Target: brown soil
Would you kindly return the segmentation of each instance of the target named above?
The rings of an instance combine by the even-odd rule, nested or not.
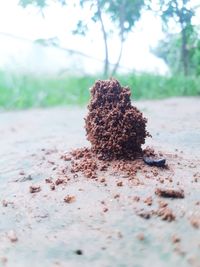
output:
[[[142,154],[141,145],[145,143],[145,139],[148,135],[146,128],[146,124],[147,120],[137,108],[132,106],[130,97],[131,93],[129,87],[122,87],[117,80],[113,79],[104,81],[100,80],[95,83],[91,90],[91,99],[88,107],[89,111],[85,121],[86,125],[85,126],[88,140],[89,140],[92,146],[92,150],[102,159],[116,159],[120,158],[127,159],[133,159]]]
[[[155,193],[159,196],[167,198],[184,198],[184,191],[180,189],[180,190],[171,189],[165,188],[156,188]]]

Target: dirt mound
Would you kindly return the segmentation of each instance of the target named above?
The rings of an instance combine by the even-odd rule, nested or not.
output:
[[[87,138],[91,143],[93,152],[97,154],[99,158],[107,160],[114,159],[134,159],[143,153],[142,152],[141,145],[145,143],[145,138],[149,135],[146,129],[147,120],[137,108],[131,105],[131,101],[130,97],[131,93],[129,87],[122,87],[118,81],[114,79],[108,80],[97,80],[91,90],[91,99],[88,106],[89,112],[85,120],[85,125]]]

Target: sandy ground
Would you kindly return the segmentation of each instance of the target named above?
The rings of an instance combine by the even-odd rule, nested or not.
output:
[[[161,101],[145,101],[136,103],[148,119],[148,129],[152,136],[145,145],[153,146],[156,150],[163,151],[170,169],[165,170],[149,167],[149,178],[138,173],[138,177],[142,182],[138,185],[130,184],[127,178],[120,173],[104,172],[100,174],[106,179],[106,185],[79,175],[65,184],[58,185],[54,191],[50,190],[50,185],[45,182],[46,178],[58,179],[63,175],[58,172],[70,162],[61,161],[60,156],[70,149],[89,145],[85,138],[83,117],[87,114],[85,109],[73,108],[58,108],[0,113],[0,216],[0,266],[18,267],[57,266],[131,266],[135,267],[152,265],[156,267],[169,266],[200,266],[200,127],[200,98],[175,98]],[[171,222],[165,221],[155,213],[162,198],[154,194],[157,187],[184,189],[184,199],[164,199],[175,216],[175,220]],[[30,185],[39,185],[42,190],[37,193],[30,193]],[[75,202],[65,204],[64,199],[66,195],[75,196]],[[148,220],[138,215],[140,212],[152,214]],[[152,197],[152,206],[145,203],[146,197]],[[116,186],[118,181],[123,181],[123,187]]]

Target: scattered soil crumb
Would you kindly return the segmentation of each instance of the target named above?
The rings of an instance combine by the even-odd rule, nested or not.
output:
[[[75,202],[76,201],[76,197],[71,195],[68,195],[64,197],[64,202],[69,203],[69,204]]]
[[[141,217],[145,219],[150,219],[152,214],[150,213],[152,212],[146,211],[140,210],[142,211],[137,212],[137,214]]]
[[[57,178],[59,179],[56,179],[55,183],[57,186],[64,183],[66,181],[62,178]]]
[[[190,219],[191,226],[192,225],[194,228],[199,229],[200,227],[200,217],[194,216]]]
[[[145,238],[144,233],[139,233],[137,236],[137,238],[138,240],[143,241]]]
[[[61,155],[60,159],[63,159],[65,161],[71,161],[71,159],[72,159],[70,155]]]
[[[105,207],[103,210],[103,211],[105,214],[108,210],[109,209]]]
[[[55,189],[55,184],[53,182],[50,186],[50,188],[53,192]]]
[[[45,181],[47,183],[53,183],[53,182],[52,178],[46,178]]]
[[[160,218],[161,217],[162,220],[165,220],[169,222],[174,221],[176,218],[176,216],[174,215],[172,210],[168,207],[163,207],[165,208],[159,208],[157,212],[157,214]]]
[[[160,208],[164,208],[168,206],[168,203],[164,201],[160,200],[158,201],[159,207]]]
[[[140,201],[140,197],[138,196],[134,196],[133,199],[135,202],[139,202]]]
[[[97,176],[97,169],[98,171],[97,161],[94,155],[91,150],[92,149],[86,148],[79,148],[81,149],[76,149],[72,151],[71,150],[71,155],[72,155],[74,159],[71,163],[71,173],[74,173],[81,172],[88,178],[96,178]]]
[[[145,203],[149,206],[151,206],[153,202],[153,200],[151,196],[147,197],[144,201],[144,203]]]
[[[30,194],[31,193],[36,193],[41,191],[41,187],[38,185],[33,185],[29,187]]]
[[[16,233],[12,230],[10,230],[7,234],[7,235],[9,239],[12,243],[19,241],[18,240]]]
[[[156,194],[161,197],[170,198],[184,198],[184,191],[181,189],[177,190],[173,189],[160,188],[156,188],[155,193]]]
[[[173,235],[172,237],[172,241],[175,245],[175,243],[180,243],[181,239],[176,235]]]
[[[9,203],[8,201],[4,200],[2,200],[2,205],[3,207],[7,207]]]
[[[117,186],[122,187],[123,186],[123,182],[122,181],[118,181],[120,182],[117,182]]]

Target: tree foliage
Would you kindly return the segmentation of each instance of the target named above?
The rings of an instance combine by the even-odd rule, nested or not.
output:
[[[173,74],[177,75],[177,74],[181,73],[182,69],[182,63],[180,59],[180,55],[182,46],[181,33],[176,33],[178,34],[168,34],[164,40],[160,41],[159,45],[154,49],[152,51],[155,55],[163,59],[170,68]],[[196,28],[192,28],[193,31],[188,35],[187,46],[188,65],[187,68],[188,75],[200,75],[200,41],[199,37],[198,32]]]
[[[107,76],[110,74],[114,75],[119,66],[120,61],[122,56],[123,44],[128,34],[134,26],[136,21],[140,19],[141,10],[144,5],[144,0],[83,0],[78,0],[78,4],[84,9],[86,5],[90,5],[92,13],[90,20],[95,23],[100,23],[101,26],[102,36],[104,42],[105,58],[104,71],[104,75]],[[113,48],[108,46],[109,31],[105,24],[104,15],[107,14],[112,22],[115,26],[118,31],[121,46],[120,47],[118,58],[114,67],[112,71],[109,70],[109,60],[110,50]],[[19,4],[25,8],[29,5],[33,5],[42,9],[48,5],[48,0],[20,0]],[[77,21],[76,29],[72,30],[73,34],[85,35],[88,31],[88,27],[87,22],[81,20]],[[67,4],[71,0],[55,0],[63,5]]]
[[[25,8],[29,5],[33,5],[39,7],[39,8],[43,8],[47,6],[49,1],[47,0],[19,0],[19,5],[20,5]],[[66,3],[66,1],[64,0],[57,0],[60,4],[65,5]]]
[[[131,31],[135,24],[135,22],[139,20],[141,14],[141,10],[144,5],[144,0],[109,0],[111,1],[103,0],[80,0],[79,3],[83,9],[86,4],[90,4],[91,9],[93,12],[91,19],[94,23],[101,23],[102,34],[104,42],[105,56],[104,75],[106,76],[110,73],[114,75],[118,68],[121,59],[123,48],[123,44],[126,38],[128,33]],[[120,48],[118,58],[114,67],[111,72],[109,72],[109,52],[111,48],[108,47],[108,43],[109,31],[106,27],[103,17],[104,13],[108,15],[118,31],[118,33],[120,40]],[[74,33],[82,34],[86,34],[88,29],[87,25],[82,21],[77,22],[77,27]]]
[[[162,41],[160,45],[161,46],[158,50],[163,46],[162,53],[166,61],[170,66],[169,60],[171,55],[172,59],[174,54],[174,61],[177,65],[177,60],[178,60],[179,71],[181,71],[187,76],[190,71],[191,59],[189,50],[189,46],[194,34],[194,27],[192,23],[192,19],[195,15],[195,7],[192,7],[192,0],[159,0],[159,13],[161,17],[163,23],[163,27],[164,31],[168,33],[168,41]],[[170,22],[174,21],[179,27],[180,33],[178,36],[170,34]],[[166,49],[170,49],[170,53],[164,55],[163,53],[167,53]],[[179,57],[177,58],[177,54]],[[178,52],[179,49],[179,54]]]

